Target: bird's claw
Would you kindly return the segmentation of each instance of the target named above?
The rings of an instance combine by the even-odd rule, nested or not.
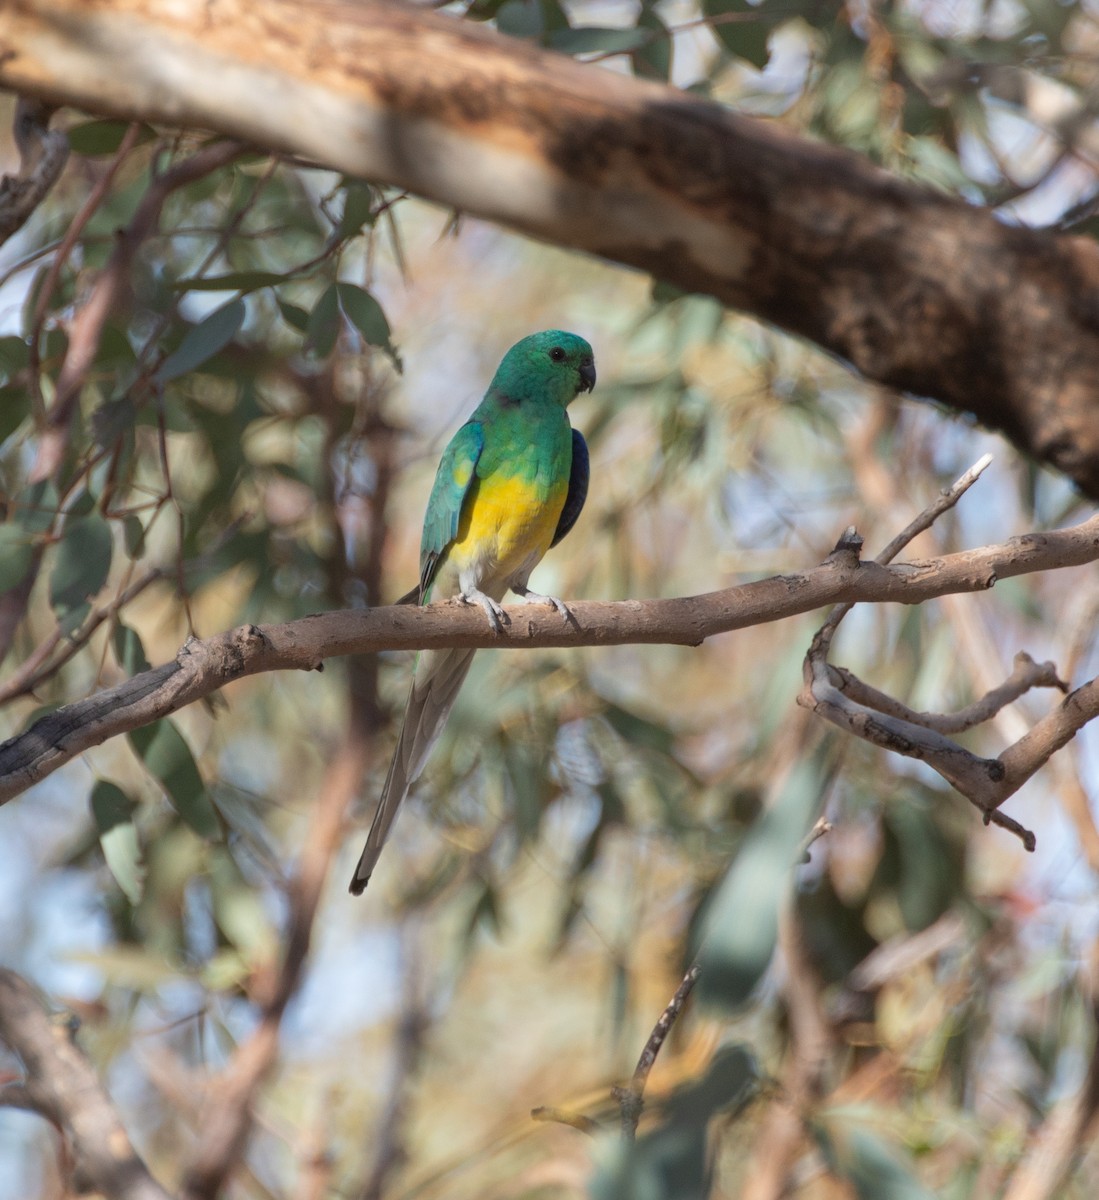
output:
[[[552,606],[567,624],[570,620],[571,613],[564,601],[557,597],[538,593],[525,589],[516,592],[526,604],[542,604]]]
[[[460,593],[457,598],[459,602],[468,605],[477,604],[483,609],[494,633],[499,634],[502,630],[502,625],[509,622],[506,612],[498,602],[486,594],[476,589],[471,589]]]

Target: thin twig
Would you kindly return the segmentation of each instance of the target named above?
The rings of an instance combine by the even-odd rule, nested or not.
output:
[[[623,1137],[630,1142],[634,1139],[644,1104],[644,1093],[649,1075],[657,1057],[667,1037],[680,1014],[699,977],[702,968],[695,962],[689,968],[671,999],[652,1030],[629,1082],[613,1089],[612,1094],[619,1103],[621,1112],[621,1125]]]

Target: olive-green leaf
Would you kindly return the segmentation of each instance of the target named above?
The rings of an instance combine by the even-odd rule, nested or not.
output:
[[[213,311],[198,324],[188,331],[177,349],[164,360],[156,373],[157,382],[164,383],[183,376],[209,360],[230,343],[242,326],[245,315],[244,301],[237,299]]]
[[[641,48],[649,42],[651,35],[642,30],[590,26],[556,31],[548,36],[548,45],[559,52],[571,55],[589,53],[612,54],[627,53]]]
[[[358,329],[368,344],[386,347],[390,340],[390,327],[381,306],[371,294],[359,286],[348,283],[341,283],[336,286],[340,305],[349,321]]]
[[[293,328],[302,333],[307,331],[309,319],[309,312],[298,305],[279,299],[278,306],[283,319]]]
[[[760,817],[747,834],[738,855],[712,897],[702,921],[698,954],[701,973],[698,991],[699,999],[734,1011],[744,1005],[770,962],[777,938],[779,907],[791,882],[791,872],[799,843],[806,833],[820,793],[819,763],[812,758],[800,762],[792,771],[777,802]]]
[[[324,358],[331,354],[335,346],[340,330],[340,315],[337,285],[332,284],[323,292],[309,315],[306,331],[305,349],[320,358]]]
[[[0,525],[0,593],[13,589],[24,579],[30,566],[33,552],[30,538],[26,530],[15,524]]]
[[[815,1132],[825,1157],[835,1173],[852,1183],[859,1200],[933,1200],[933,1194],[919,1183],[894,1152],[876,1136],[862,1128],[843,1129],[835,1123],[827,1129],[819,1126]]]
[[[69,517],[66,521],[50,578],[50,602],[59,619],[63,621],[71,613],[81,607],[100,590],[107,578],[110,568],[113,544],[110,526],[98,512],[93,511],[84,516]]]
[[[120,120],[102,119],[90,121],[74,126],[67,130],[69,145],[73,152],[86,157],[102,156],[116,153],[120,146],[130,123]],[[147,126],[142,126],[139,132],[138,143],[150,140],[154,132]]]
[[[365,226],[372,227],[377,217],[374,210],[375,200],[375,192],[369,185],[356,181],[348,181],[344,188],[344,205],[336,235],[338,239],[345,240],[358,235]]]
[[[114,629],[113,641],[116,658],[128,676],[133,676],[148,670],[150,665],[146,657],[140,637],[135,630],[119,622]]]
[[[121,788],[107,780],[98,780],[92,790],[90,802],[106,864],[125,895],[134,905],[140,901],[144,884],[144,868],[136,829],[132,819],[136,806]]]
[[[230,291],[249,292],[283,283],[286,278],[283,273],[257,270],[230,272],[217,276],[197,276],[181,278],[172,285],[176,291]]]
[[[162,786],[170,802],[183,820],[202,838],[216,839],[220,836],[220,827],[215,810],[209,798],[191,751],[175,724],[166,718],[151,725],[134,730],[128,735],[131,744],[149,771]]]
[[[763,5],[756,5],[747,0],[703,0],[703,10],[706,16],[712,19],[710,27],[715,36],[729,52],[761,69],[766,65],[769,57],[768,40],[773,24],[761,11]]]

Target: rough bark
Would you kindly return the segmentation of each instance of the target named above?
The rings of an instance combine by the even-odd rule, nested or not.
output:
[[[384,182],[557,243],[631,265],[775,323],[840,355],[869,378],[973,414],[1099,498],[1099,249],[1088,239],[1002,225],[988,212],[889,176],[849,152],[813,143],[677,91],[546,53],[468,22],[397,5],[234,0],[18,0],[0,10],[0,85],[34,97],[102,113],[220,132]]]

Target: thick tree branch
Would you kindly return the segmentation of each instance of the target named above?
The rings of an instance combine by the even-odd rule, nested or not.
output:
[[[4,175],[0,181],[0,243],[4,242],[22,226],[45,197],[61,174],[69,154],[68,138],[63,131],[50,131],[48,127],[53,109],[43,103],[23,99],[16,106],[14,137],[20,153],[20,166],[16,175]]]
[[[22,1060],[27,1072],[25,1083],[13,1093],[9,1085],[7,1102],[16,1101],[39,1112],[55,1123],[70,1145],[76,1170],[85,1191],[89,1188],[115,1200],[169,1200],[167,1193],[157,1184],[133,1148],[111,1102],[83,1053],[76,1046],[69,1025],[52,1019],[35,990],[15,972],[0,967],[0,1037]]]
[[[90,697],[57,709],[0,747],[0,803],[6,802],[90,747],[166,716],[240,678],[272,670],[318,670],[326,658],[384,650],[465,647],[529,648],[653,644],[697,645],[717,634],[773,621],[836,603],[875,602],[918,603],[950,593],[985,591],[1002,578],[1099,561],[1099,520],[1097,516],[1069,529],[1019,536],[1006,543],[929,559],[890,565],[860,561],[855,553],[841,551],[817,567],[694,597],[612,602],[579,601],[570,606],[572,620],[566,625],[553,610],[526,604],[509,607],[510,623],[496,636],[479,610],[448,603],[323,613],[279,625],[246,626],[203,640],[189,639],[176,659]],[[1059,711],[1039,724],[1047,744],[1058,738],[1060,746],[1099,709],[1098,682],[1068,696]],[[1023,753],[1004,770],[1021,782],[1028,761]]]
[[[1099,498],[1099,249],[1091,240],[1003,225],[989,212],[891,177],[849,152],[790,136],[780,125],[743,117],[678,91],[549,54],[469,22],[392,3],[305,3],[299,0],[28,0],[0,9],[0,85],[45,100],[123,117],[212,130],[396,186],[539,237],[652,272],[688,290],[703,292],[812,340],[843,357],[872,379],[971,412]]]

